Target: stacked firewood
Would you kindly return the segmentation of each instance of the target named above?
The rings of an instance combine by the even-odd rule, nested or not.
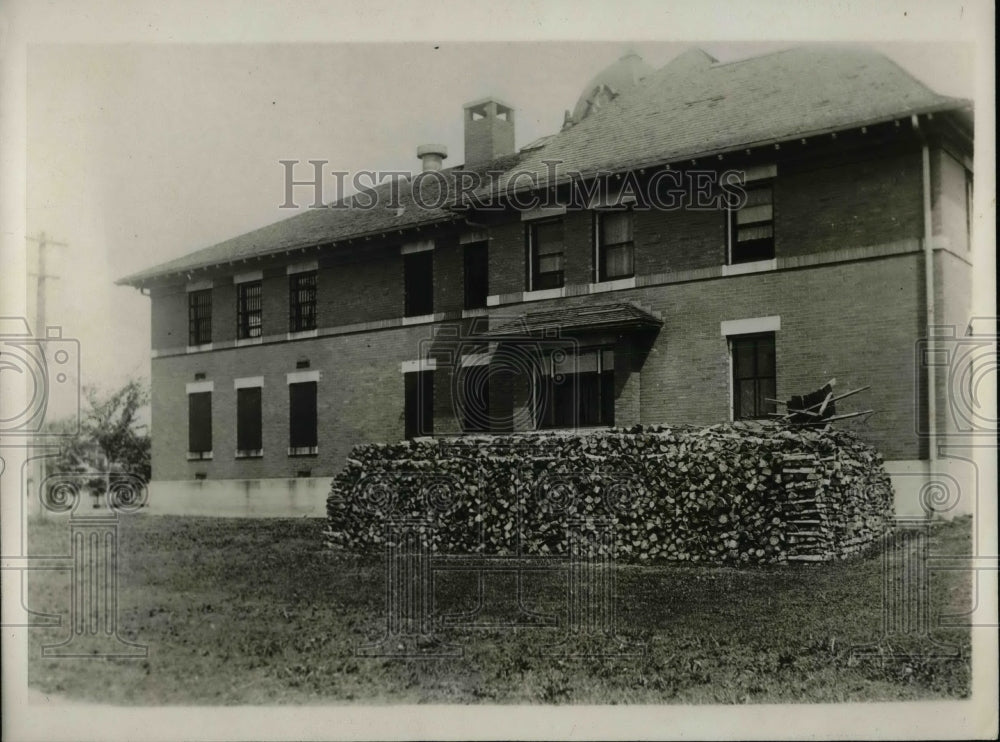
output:
[[[786,427],[778,424],[738,423],[705,427],[640,427],[599,432],[468,436],[360,446],[353,451],[346,467],[334,481],[328,504],[327,543],[333,547],[360,550],[379,548],[392,536],[392,522],[421,530],[434,550],[445,553],[566,556],[582,534],[628,563],[664,560],[733,564],[829,560],[852,555],[881,537],[892,515],[892,491],[879,454],[846,430]]]

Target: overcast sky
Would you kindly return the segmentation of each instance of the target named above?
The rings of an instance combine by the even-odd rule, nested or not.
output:
[[[329,168],[349,170],[417,168],[416,145],[435,141],[448,145],[450,165],[462,162],[461,104],[488,95],[497,95],[516,107],[517,146],[558,130],[565,109],[572,109],[587,80],[631,48],[658,68],[690,44],[652,43],[427,43],[360,44],[102,45],[35,45],[27,56],[27,224],[29,235],[44,231],[70,246],[53,249],[48,266],[61,277],[49,301],[48,320],[82,342],[83,382],[115,385],[132,375],[149,375],[149,300],[132,288],[112,286],[114,279],[291,215],[278,207],[283,197],[282,159],[329,159]],[[973,49],[960,44],[872,44],[940,93],[973,98]],[[791,46],[707,42],[699,45],[723,61]]]

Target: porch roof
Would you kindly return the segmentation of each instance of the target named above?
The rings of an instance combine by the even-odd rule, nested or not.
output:
[[[545,336],[576,335],[589,332],[610,330],[633,331],[647,329],[659,329],[664,322],[651,312],[633,303],[610,303],[595,305],[572,306],[526,313],[520,317],[503,321],[481,333],[480,337],[496,339]]]

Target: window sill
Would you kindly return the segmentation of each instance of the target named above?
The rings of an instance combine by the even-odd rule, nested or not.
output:
[[[186,346],[186,353],[196,353],[209,351],[213,350],[213,344],[210,342],[205,344],[195,345],[190,345]]]
[[[318,446],[312,446],[310,447],[290,447],[287,449],[289,457],[314,456],[318,455]]]
[[[618,290],[635,288],[637,281],[635,276],[624,278],[607,280],[589,284],[588,289],[589,293],[598,293]]]
[[[558,287],[558,288],[534,290],[524,292],[522,296],[522,302],[559,298],[566,296],[565,287]]]
[[[235,342],[236,347],[242,347],[249,346],[258,345],[262,344],[263,340],[262,336],[239,339],[238,338]]]
[[[773,257],[772,259],[724,265],[722,267],[722,273],[723,277],[755,273],[773,271],[777,269],[777,260]]]
[[[187,452],[187,461],[194,461],[213,460],[213,452],[209,451],[207,452]]]
[[[431,313],[420,315],[404,316],[401,322],[403,326],[429,323],[434,322],[438,315]]]
[[[263,458],[263,449],[247,449],[243,450],[237,450],[235,454],[235,458],[240,459],[246,459]]]
[[[287,332],[286,337],[287,340],[293,340],[314,338],[318,337],[318,330],[314,327],[313,329],[297,331],[291,331]]]

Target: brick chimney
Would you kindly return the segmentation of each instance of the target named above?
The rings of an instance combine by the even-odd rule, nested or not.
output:
[[[464,128],[465,168],[475,167],[489,162],[495,159],[515,152],[514,120],[514,108],[492,97],[478,100],[464,105]]]

